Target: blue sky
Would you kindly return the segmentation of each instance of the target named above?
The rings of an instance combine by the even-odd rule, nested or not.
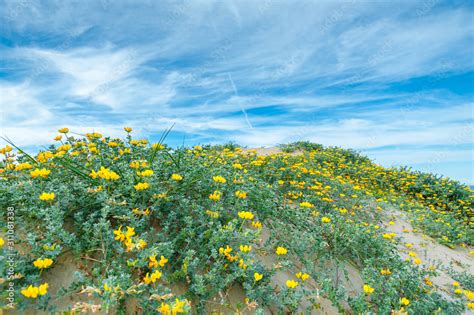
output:
[[[175,123],[174,131],[167,141],[171,144],[223,143],[231,141],[248,146],[270,146],[297,140],[307,140],[361,151],[382,165],[409,165],[421,170],[442,174],[473,185],[473,176],[474,8],[470,1],[297,1],[135,1],[28,1],[0,1],[0,69],[1,135],[6,135],[20,145],[31,150],[51,142],[58,128],[65,126],[78,133],[94,130],[114,136],[122,136],[122,126],[134,126],[136,135],[156,139],[164,129]]]

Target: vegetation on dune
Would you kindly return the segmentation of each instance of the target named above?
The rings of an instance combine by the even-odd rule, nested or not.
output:
[[[71,312],[103,310],[117,313],[172,314],[208,312],[226,301],[221,297],[234,288],[241,288],[245,297],[233,305],[225,305],[229,312],[264,313],[268,308],[281,312],[314,312],[328,299],[340,312],[389,314],[393,312],[416,314],[460,314],[467,308],[474,308],[472,277],[452,271],[457,280],[450,294],[443,294],[435,289],[431,280],[438,272],[437,267],[423,261],[407,248],[407,259],[402,257],[397,234],[388,231],[387,211],[393,207],[402,209],[417,228],[451,247],[473,246],[472,221],[473,192],[469,188],[454,181],[401,168],[386,169],[352,151],[301,142],[280,146],[283,152],[261,156],[254,150],[244,150],[235,145],[171,149],[160,142],[151,144],[146,139],[133,139],[128,127],[126,139],[112,139],[93,132],[79,139],[71,135],[65,127],[55,139],[59,143],[32,157],[23,152],[15,153],[10,145],[0,150],[4,157],[1,163],[0,203],[4,209],[15,208],[15,245],[8,237],[7,222],[3,221],[0,242],[2,249],[2,302],[7,301],[9,284],[14,283],[16,309],[54,310],[57,298],[79,292],[91,295],[92,301],[72,304]],[[53,283],[46,280],[66,253],[72,253],[81,263],[71,284],[52,294]],[[360,273],[361,283],[355,291],[350,289],[348,271],[351,267]],[[7,254],[17,252],[14,276],[8,276]]]

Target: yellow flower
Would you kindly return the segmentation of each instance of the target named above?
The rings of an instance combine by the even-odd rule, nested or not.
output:
[[[217,183],[226,183],[226,179],[224,177],[220,176],[213,176],[213,180]]]
[[[374,291],[374,287],[373,289],[370,285],[366,284],[363,287],[364,292],[367,294],[372,294]]]
[[[30,163],[26,162],[25,163],[21,163],[14,166],[16,167],[14,167],[15,171],[20,171],[33,168],[33,167]]]
[[[115,236],[115,240],[117,240],[121,242],[123,242],[125,239],[126,238],[122,231],[121,232],[122,226],[120,226],[116,231],[115,229],[113,233],[117,236]]]
[[[462,289],[458,289],[460,288],[454,290],[454,292],[455,294],[460,295],[463,293]]]
[[[310,203],[305,201],[306,202],[302,202],[298,205],[300,205],[300,207],[305,208],[313,208],[314,206],[314,205]]]
[[[0,247],[3,247],[5,243],[4,239],[0,237]]]
[[[60,133],[68,133],[69,131],[69,129],[65,127],[66,128],[62,128],[57,131]]]
[[[253,213],[252,213],[248,211],[241,211],[237,213],[239,214],[238,215],[241,219],[245,219],[252,220],[254,217]]]
[[[149,188],[149,183],[145,182],[140,182],[142,183],[136,183],[138,184],[134,185],[135,190],[139,191],[141,190],[145,190]]]
[[[393,273],[389,270],[391,269],[386,268],[388,269],[381,269],[381,275],[390,275]]]
[[[321,222],[326,223],[330,223],[331,221],[332,220],[328,217],[324,216],[321,218]]]
[[[296,277],[302,280],[303,281],[307,280],[309,278],[309,274],[305,273],[299,272],[297,274],[296,272]]]
[[[385,233],[381,236],[386,239],[391,239],[396,236],[396,233]]]
[[[151,276],[148,272],[144,278],[144,282],[147,284],[154,283],[159,279],[161,278],[162,274],[158,269],[151,274]]]
[[[104,283],[103,287],[106,292],[111,292],[112,290],[113,289],[109,286],[108,285],[107,283]]]
[[[236,197],[240,199],[246,199],[247,197],[247,193],[245,192],[240,191],[236,191],[235,194]]]
[[[30,175],[34,178],[40,177],[47,178],[51,171],[44,168],[40,169],[36,168],[36,169],[30,172]]]
[[[183,178],[181,175],[177,174],[172,174],[171,179],[177,181],[181,181]]]
[[[219,249],[219,253],[225,255],[229,255],[232,250],[233,250],[230,246],[226,245],[226,248],[220,247]]]
[[[47,291],[49,287],[49,284],[47,283],[43,283],[45,284],[41,284],[38,288],[38,291],[39,295],[43,296],[43,295],[47,294]]]
[[[137,244],[136,243],[136,247],[139,251],[140,250],[146,247],[147,246],[147,242],[141,239],[140,238]]]
[[[157,308],[157,311],[164,315],[170,315],[171,313],[171,308],[169,304],[162,302],[160,306],[160,307]]]
[[[411,257],[417,257],[417,254],[415,252],[411,252],[411,251],[407,254]]]
[[[243,166],[241,164],[237,163],[236,163],[232,165],[234,167],[232,168],[239,169],[241,169],[239,170],[243,169]]]
[[[153,256],[149,256],[149,259],[150,261],[148,265],[149,268],[157,268],[159,265],[158,261],[156,259],[156,255],[151,255]]]
[[[240,251],[245,252],[243,253],[250,252],[252,250],[252,246],[246,245],[240,245]]]
[[[38,287],[30,285],[25,289],[21,290],[22,295],[23,295],[28,298],[32,298],[34,299],[38,297],[38,295],[42,296],[47,294],[47,291],[49,287],[48,283],[43,283],[45,284],[42,284]]]
[[[133,129],[130,127],[124,127],[124,131],[127,131],[125,132],[130,133]]]
[[[219,212],[215,211],[207,210],[204,212],[209,216],[213,218],[219,218],[220,215]]]
[[[278,246],[276,250],[276,254],[279,255],[286,255],[287,253],[287,249],[283,247],[279,246]]]
[[[32,298],[34,299],[38,297],[38,288],[31,285],[30,285],[25,289],[21,290],[22,295],[23,295],[28,298]]]
[[[460,285],[460,283],[456,281],[455,280],[452,284],[453,287],[459,287]]]
[[[256,282],[260,281],[263,277],[263,274],[261,274],[257,272],[254,273],[254,278],[255,282]]]
[[[165,265],[168,261],[168,259],[167,259],[162,255],[160,258],[159,265],[162,267],[166,266]]]
[[[412,248],[413,246],[413,244],[411,243],[407,243],[404,245],[408,248]]]
[[[222,193],[221,192],[216,190],[216,191],[213,192],[213,193],[209,195],[209,199],[216,201],[220,200],[222,195]]]
[[[53,260],[49,258],[45,258],[43,259],[38,259],[33,262],[33,265],[38,268],[40,269],[44,269],[49,267],[53,264]]]
[[[57,136],[52,140],[59,141],[62,139],[62,135],[59,135]]]
[[[262,227],[262,223],[258,221],[253,221],[252,224],[252,226],[258,229],[261,229]]]
[[[297,288],[296,287],[298,284],[298,282],[293,280],[287,280],[286,282],[286,286],[291,289]]]
[[[111,170],[102,166],[97,172],[94,170],[92,170],[90,174],[88,175],[94,179],[98,178],[97,177],[108,180],[117,180],[121,177],[118,174]]]
[[[474,310],[474,302],[469,302],[468,304],[467,302],[467,307],[470,309]]]
[[[467,299],[472,300],[474,299],[474,292],[469,290],[464,290],[463,292]]]
[[[108,144],[109,147],[115,147],[119,146],[119,143],[118,143],[114,141],[110,141]]]
[[[127,226],[127,231],[125,235],[126,238],[129,238],[135,235],[135,231],[133,227]]]
[[[410,300],[405,297],[404,297],[400,299],[400,304],[404,306],[408,306],[410,304]]]
[[[141,172],[137,172],[137,174],[142,176],[145,177],[149,177],[153,175],[154,174],[153,170],[145,170]]]
[[[0,149],[0,153],[5,155],[7,153],[12,151],[12,147],[8,145],[7,144],[4,148]]]
[[[39,199],[45,201],[49,201],[54,199],[55,198],[55,194],[54,193],[50,193],[44,192],[40,195]]]
[[[418,258],[416,258],[416,260],[415,258],[413,262],[417,265],[421,264],[422,262],[422,260]]]
[[[175,302],[172,308],[172,314],[174,315],[179,313],[183,313],[185,312],[183,308],[186,304],[187,300],[181,301],[177,298],[176,298]]]
[[[163,144],[159,143],[154,143],[153,145],[152,143],[152,148],[157,151],[162,150],[166,147]]]

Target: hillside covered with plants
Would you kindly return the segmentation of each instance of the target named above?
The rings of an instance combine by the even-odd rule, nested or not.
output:
[[[353,151],[305,142],[288,144],[267,152],[230,145],[171,148],[164,144],[167,131],[157,143],[132,138],[132,128],[124,128],[124,139],[114,139],[94,132],[79,137],[63,127],[55,139],[57,144],[30,156],[12,143],[1,149],[2,159],[0,171],[1,207],[15,219],[13,231],[7,214],[2,216],[1,244],[1,297],[3,311],[14,307],[17,313],[30,310],[121,314],[235,314],[323,313],[426,314],[462,314],[474,308],[474,280],[472,274],[474,251],[473,191],[458,182],[405,168],[384,168]],[[430,248],[423,242],[429,242],[456,258],[455,262],[431,259]]]

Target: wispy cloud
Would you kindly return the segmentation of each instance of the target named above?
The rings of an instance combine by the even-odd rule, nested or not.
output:
[[[433,165],[433,172],[438,164],[441,172],[474,184],[473,174],[460,177],[459,166],[472,163],[473,121],[472,83],[474,76],[473,47],[474,27],[472,23],[474,8],[468,3],[451,4],[437,1],[363,3],[355,1],[334,2],[228,1],[137,2],[105,1],[81,3],[1,1],[0,26],[0,71],[1,133],[26,146],[49,143],[57,128],[66,125],[79,133],[91,129],[118,136],[122,125],[133,125],[140,136],[153,138],[166,127],[175,123],[175,136],[171,141],[206,142],[234,141],[251,146],[270,145],[304,139],[361,150],[383,164]],[[458,169],[450,173],[449,162]]]

